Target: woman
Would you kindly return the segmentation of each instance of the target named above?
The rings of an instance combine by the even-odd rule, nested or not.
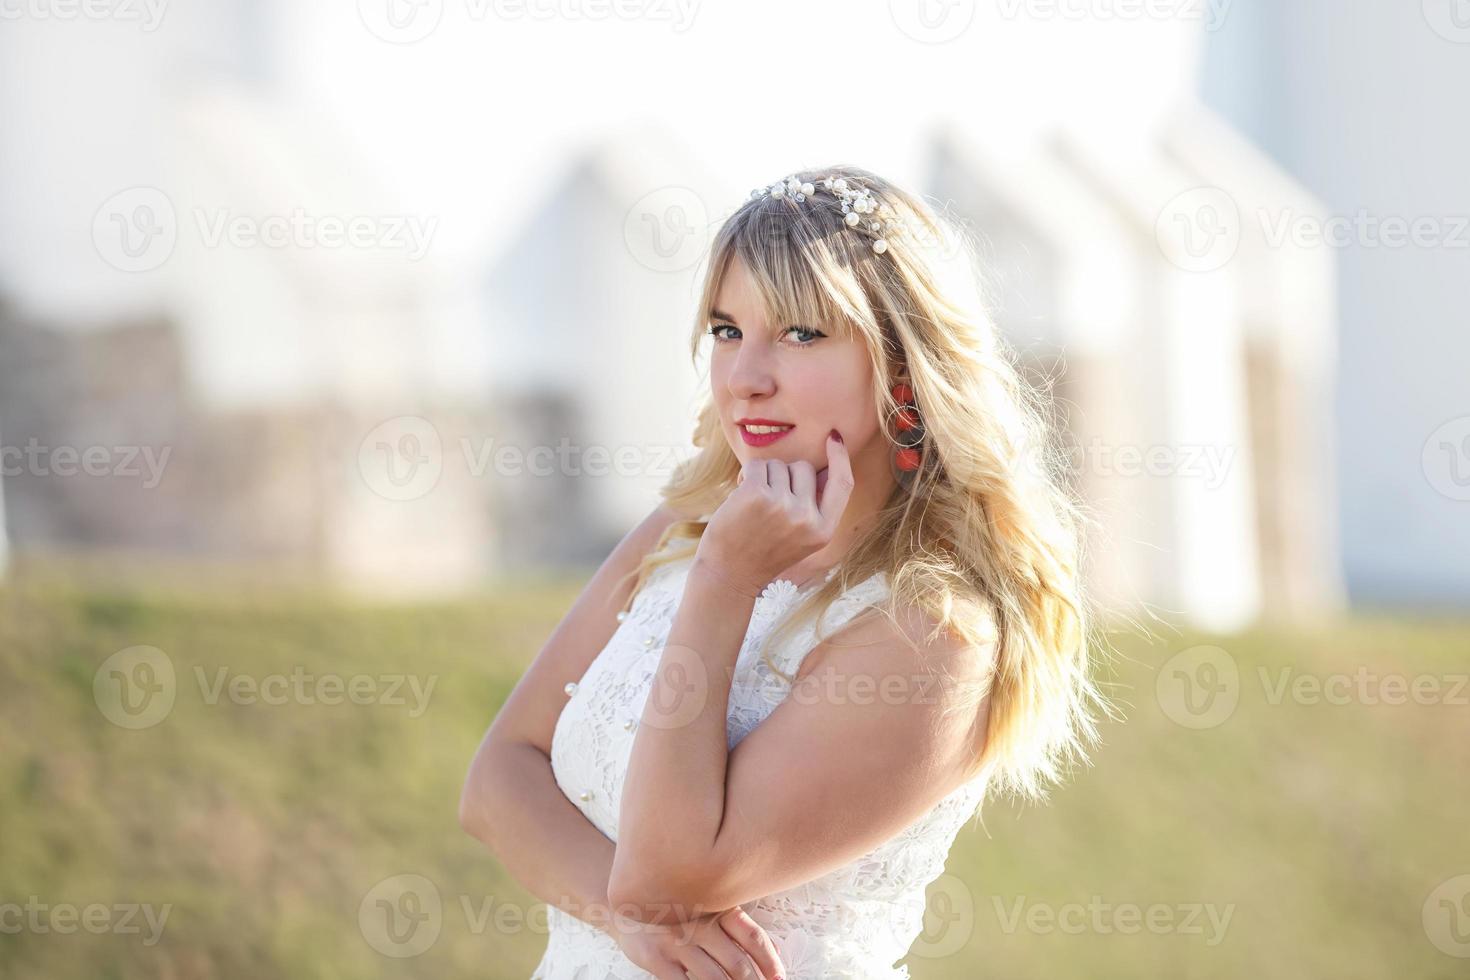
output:
[[[1112,710],[1089,676],[1093,655],[1079,569],[1079,511],[1036,454],[1049,443],[1045,419],[980,309],[969,243],[917,197],[868,171],[844,166],[801,172],[756,192],[725,221],[712,246],[691,347],[711,334],[710,397],[699,414],[693,456],[662,491],[663,503],[616,546],[508,699],[480,746],[466,780],[460,821],[551,907],[548,948],[533,977],[907,977],[900,960],[923,929],[925,887],[941,873],[951,842],[992,791],[1038,800],[1097,736],[1091,704]]]

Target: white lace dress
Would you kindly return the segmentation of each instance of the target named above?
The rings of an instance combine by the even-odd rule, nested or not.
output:
[[[907,967],[895,967],[922,931],[926,885],[942,874],[950,845],[982,799],[984,777],[978,777],[954,791],[913,824],[857,860],[805,884],[742,905],[771,936],[792,980],[816,980],[834,977],[886,980],[909,977]],[[568,685],[570,695],[555,727],[551,759],[556,781],[570,800],[610,839],[617,841],[620,799],[635,732],[692,563],[690,557],[655,569],[608,643],[579,681]],[[728,711],[728,742],[732,749],[786,697],[791,688],[759,658],[758,642],[805,593],[787,580],[777,579],[757,598],[733,678]],[[622,954],[612,937],[593,925],[548,904],[549,944],[530,980],[633,980],[653,977]],[[888,588],[887,574],[879,573],[843,592],[828,611],[823,625],[829,635],[863,609],[884,599]],[[771,649],[771,657],[791,677],[817,641],[813,624],[793,631],[789,641]]]

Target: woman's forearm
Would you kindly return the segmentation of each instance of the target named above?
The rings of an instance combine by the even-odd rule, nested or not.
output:
[[[670,895],[683,893],[684,876],[695,873],[707,862],[723,820],[728,757],[727,718],[731,680],[756,599],[730,585],[717,571],[697,558],[689,574],[637,731],[630,757],[620,810],[619,835],[610,894],[638,903],[676,904]]]
[[[471,766],[460,821],[468,833],[485,843],[518,882],[538,898],[618,938],[607,892],[616,846],[569,801],[556,782],[548,758],[535,745],[520,743],[504,745],[482,745]],[[686,918],[670,914],[667,921]]]

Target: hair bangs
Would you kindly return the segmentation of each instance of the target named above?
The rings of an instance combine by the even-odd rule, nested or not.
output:
[[[773,327],[786,328],[797,326],[821,329],[830,336],[850,336],[855,322],[868,316],[861,286],[847,263],[849,256],[833,246],[833,235],[840,230],[840,222],[796,208],[788,202],[759,200],[738,211],[727,227],[719,269],[722,276],[730,258],[738,255],[754,282],[764,317]],[[710,292],[717,294],[717,281]]]

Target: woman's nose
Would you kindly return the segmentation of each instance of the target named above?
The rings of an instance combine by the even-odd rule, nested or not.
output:
[[[746,351],[742,349],[730,374],[728,382],[731,393],[737,397],[744,398],[768,394],[774,389],[775,379],[770,367],[759,354],[747,356]]]

